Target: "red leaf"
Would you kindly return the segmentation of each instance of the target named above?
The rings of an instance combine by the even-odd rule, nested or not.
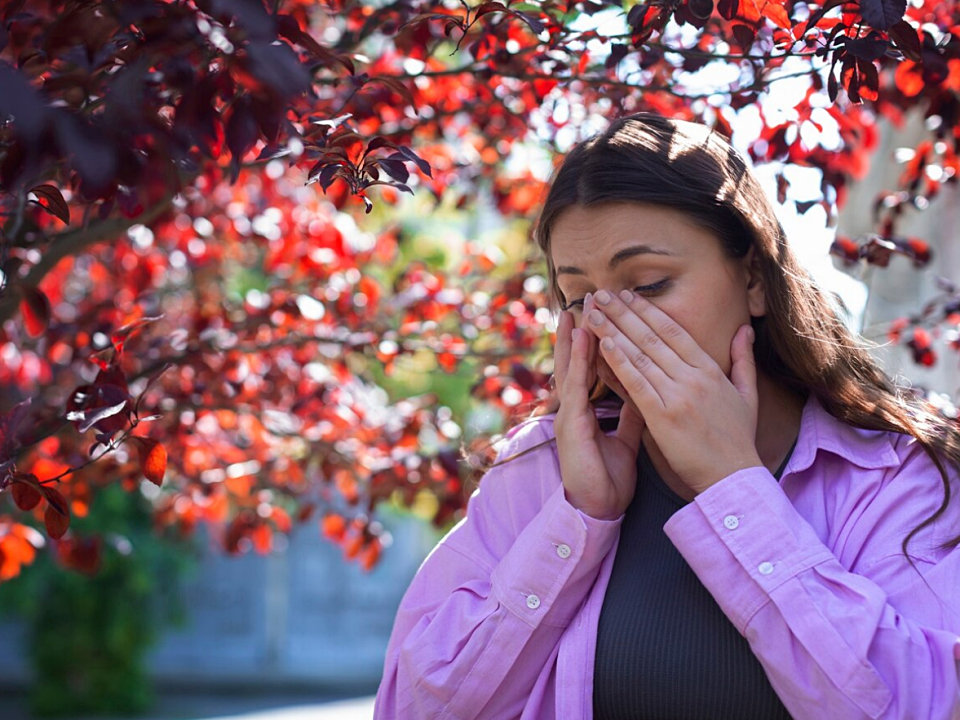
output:
[[[24,319],[24,325],[27,332],[31,337],[38,337],[43,334],[48,326],[50,318],[50,306],[49,301],[44,293],[35,287],[22,287],[23,297],[20,304],[21,313]]]
[[[268,525],[264,523],[256,526],[250,533],[250,538],[257,553],[262,554],[268,554],[271,548],[271,544],[272,532]]]
[[[59,514],[69,517],[69,507],[63,495],[54,487],[44,485],[40,488],[49,505]]]
[[[28,511],[37,506],[42,498],[39,488],[39,482],[35,475],[31,474],[16,474],[13,478],[13,484],[11,490],[14,501],[17,507],[24,511]]]
[[[69,508],[65,500],[59,491],[51,487],[43,486],[42,491],[47,500],[48,505],[44,515],[44,520],[48,535],[52,538],[59,539],[64,535],[70,524]]]
[[[100,535],[86,538],[75,538],[61,540],[57,545],[57,551],[58,559],[68,568],[87,575],[96,575],[100,568],[102,555],[102,540]]]
[[[921,267],[929,264],[931,257],[931,250],[929,244],[922,240],[915,238],[907,238],[906,245],[908,250],[908,254],[913,258],[915,267]]]
[[[37,196],[37,203],[49,213],[61,220],[64,224],[69,224],[69,209],[59,189],[53,185],[45,184],[34,187],[30,191]]]
[[[167,465],[167,453],[164,447],[157,440],[149,438],[136,438],[141,470],[146,479],[158,486],[162,485]]]
[[[339,541],[344,537],[347,527],[345,518],[341,515],[334,513],[328,513],[323,518],[321,522],[321,529],[324,536],[334,541]]]
[[[878,99],[879,83],[879,77],[877,67],[873,62],[866,60],[858,59],[857,66],[860,77],[859,93],[861,97],[867,100],[874,101]]]
[[[895,74],[895,83],[898,89],[907,97],[914,97],[924,90],[925,85],[922,73],[922,67],[916,62],[910,60],[906,60],[898,64]]]
[[[779,27],[785,30],[791,29],[792,23],[786,10],[782,5],[772,1],[768,1],[763,7],[762,11],[762,15],[766,17]]]
[[[373,538],[360,552],[360,565],[364,571],[370,571],[376,564],[380,557],[382,546],[380,542],[377,538]]]

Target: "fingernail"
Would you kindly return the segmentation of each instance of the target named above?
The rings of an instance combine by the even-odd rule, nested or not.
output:
[[[602,324],[603,320],[603,316],[601,312],[597,310],[592,310],[588,315],[588,319],[590,323],[594,325],[598,325]]]
[[[598,303],[602,305],[607,305],[611,301],[612,297],[606,290],[600,290],[595,296]]]
[[[619,296],[623,302],[628,303],[632,301],[634,297],[634,295],[632,291],[628,289],[623,289],[619,294]]]
[[[585,295],[584,300],[584,307],[591,301],[593,297],[593,293],[589,292]]]
[[[755,343],[755,333],[754,328],[750,327],[747,332],[748,338],[751,343]]]

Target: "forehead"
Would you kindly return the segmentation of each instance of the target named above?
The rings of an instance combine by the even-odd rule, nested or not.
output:
[[[605,263],[622,247],[642,244],[665,253],[645,253],[656,257],[668,253],[674,256],[684,256],[705,251],[704,243],[720,246],[712,233],[696,224],[682,212],[668,207],[631,203],[610,203],[593,206],[574,205],[562,211],[554,222],[550,232],[550,252],[556,265]]]

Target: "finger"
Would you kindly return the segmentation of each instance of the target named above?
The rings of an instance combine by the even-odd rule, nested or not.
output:
[[[595,297],[593,293],[587,293],[585,297],[581,310],[581,318],[582,320],[581,325],[590,335],[595,335],[593,328],[589,326],[585,319],[591,311],[597,307]]]
[[[751,325],[743,325],[735,335],[731,345],[731,355],[732,365],[730,379],[732,383],[750,407],[755,411],[758,407],[757,372],[753,346],[755,333]]]
[[[554,374],[557,391],[561,393],[570,360],[570,332],[572,328],[572,315],[566,311],[561,311],[558,322],[556,345],[554,355]]]
[[[606,298],[606,302],[601,304],[595,295],[596,308],[603,316],[599,325],[589,321],[597,317],[594,312],[585,310],[585,316],[588,320],[587,324],[601,338],[605,336],[615,337],[618,331],[624,335],[628,341],[650,358],[661,369],[665,376],[676,382],[680,379],[686,363],[671,346],[667,344],[633,308],[619,296],[607,291],[601,291],[596,295],[600,298]]]
[[[629,290],[625,290],[620,293],[620,299],[669,347],[688,365],[698,368],[707,368],[715,364],[712,358],[699,345],[686,330],[662,310],[653,303]]]
[[[644,373],[650,371],[646,368],[641,371],[627,355],[619,342],[610,337],[605,337],[600,343],[600,351],[603,355],[607,363],[620,380],[624,388],[642,413],[654,413],[663,408],[664,404],[662,397]],[[648,368],[654,368],[655,364],[647,358]]]
[[[598,341],[597,337],[586,324],[582,322],[580,328],[584,330],[588,344],[588,370],[590,378],[595,378],[597,374],[597,360],[599,353],[597,346]],[[585,297],[582,313],[588,312],[591,307],[594,307],[595,302],[593,293],[587,293]]]
[[[642,441],[642,436],[645,425],[643,417],[637,413],[629,402],[624,402],[622,406],[617,427],[614,435],[625,443],[632,449],[638,452]]]
[[[676,385],[676,381],[669,375],[664,367],[637,345],[600,310],[591,310],[587,315],[587,323],[601,339],[601,343],[606,339],[613,341],[615,347],[626,360],[632,368],[640,371],[648,383],[652,385],[659,396],[664,398],[670,391],[671,387]],[[678,374],[682,361],[674,352],[659,342],[660,353],[663,364],[673,364],[673,373]],[[611,368],[626,388],[627,383],[624,375],[611,365]],[[605,359],[609,355],[604,353]]]
[[[575,414],[586,411],[589,404],[588,367],[588,341],[587,334],[583,329],[573,328],[571,335],[571,343],[570,360],[563,387],[561,403],[566,405]]]
[[[599,353],[598,348],[598,339],[594,334],[585,331],[584,335],[586,339],[588,351],[588,381],[592,386],[597,374],[597,362]]]

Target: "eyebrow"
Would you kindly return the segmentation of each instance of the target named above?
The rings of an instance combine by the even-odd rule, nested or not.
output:
[[[675,257],[676,253],[668,251],[664,249],[656,248],[644,244],[640,244],[621,249],[610,259],[609,266],[611,270],[616,268],[620,263],[627,259],[638,255],[651,254]],[[556,270],[557,275],[563,274],[586,275],[585,271],[579,268],[571,266],[559,266]]]

